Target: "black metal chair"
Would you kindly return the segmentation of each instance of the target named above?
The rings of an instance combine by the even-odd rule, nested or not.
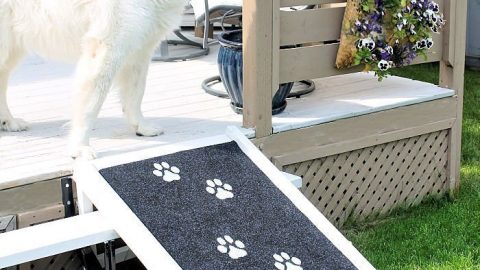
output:
[[[202,42],[195,41],[185,36],[180,29],[175,30],[174,33],[178,39],[165,40],[159,45],[152,58],[153,61],[183,61],[209,54],[210,46],[218,42],[215,40],[209,40],[213,33],[211,33],[214,24],[220,22],[223,28],[224,23],[232,25],[241,25],[242,0],[192,0],[187,8],[193,8],[195,19],[195,27],[199,27],[203,26],[203,37]],[[197,49],[183,54],[171,55],[169,51],[169,45],[183,45],[190,46]]]

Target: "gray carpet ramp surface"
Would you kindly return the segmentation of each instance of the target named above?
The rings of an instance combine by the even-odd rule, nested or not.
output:
[[[183,269],[272,269],[289,270],[312,269],[356,269],[351,263],[292,203],[242,151],[235,142],[230,142],[176,153],[104,169],[99,172]]]

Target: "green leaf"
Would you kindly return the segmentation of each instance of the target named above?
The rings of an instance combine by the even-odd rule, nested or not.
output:
[[[428,60],[428,56],[425,51],[426,50],[419,50],[418,52],[417,50],[417,55],[422,56],[423,60],[426,61]]]
[[[356,66],[361,64],[361,59],[357,57],[355,57],[354,62],[355,67]]]

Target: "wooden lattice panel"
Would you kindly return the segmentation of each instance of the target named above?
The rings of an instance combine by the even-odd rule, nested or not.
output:
[[[342,226],[349,217],[358,222],[374,215],[383,215],[389,212],[397,206],[411,206],[419,203],[428,195],[442,195],[448,190],[446,166],[448,157],[447,153],[448,143],[448,130],[441,131],[405,139],[326,157],[285,166],[284,171],[301,176],[303,180],[302,192],[325,216],[338,226]]]

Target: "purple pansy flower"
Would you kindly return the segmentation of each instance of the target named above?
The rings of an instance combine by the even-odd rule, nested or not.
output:
[[[360,63],[369,65],[376,73],[380,79],[387,75],[390,68],[402,66],[411,63],[417,55],[433,47],[434,43],[431,37],[431,32],[438,32],[444,24],[443,16],[440,12],[440,7],[434,0],[405,0],[404,4],[400,6],[400,1],[396,5],[394,1],[390,1],[387,7],[385,5],[385,0],[375,0],[371,2],[367,0],[369,8],[364,10],[359,8],[360,17],[354,24],[352,31],[357,37],[356,45],[358,49],[369,50],[372,54],[363,53]],[[393,32],[393,36],[389,34]]]

